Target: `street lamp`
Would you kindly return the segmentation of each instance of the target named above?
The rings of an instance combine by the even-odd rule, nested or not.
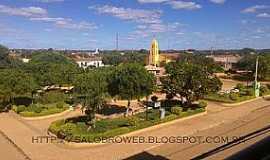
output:
[[[258,69],[259,57],[258,55],[256,59],[256,63],[255,78],[254,88],[255,92],[255,97],[259,97],[260,95],[260,83],[258,81],[258,77],[257,79],[258,75]]]

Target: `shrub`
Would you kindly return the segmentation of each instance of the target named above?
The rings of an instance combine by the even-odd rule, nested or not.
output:
[[[23,105],[19,105],[18,107],[17,105],[17,109],[16,112],[19,113],[24,112],[26,109],[27,108]],[[15,112],[15,107],[14,110]]]
[[[249,96],[253,96],[254,95],[254,91],[252,89],[248,89],[247,91],[246,89],[246,95]]]
[[[26,111],[31,112],[37,113],[41,113],[43,109],[42,108],[43,105],[37,104],[32,104],[26,108]]]
[[[199,101],[199,108],[206,108],[207,106],[207,102],[205,101],[201,101],[203,100]]]
[[[182,113],[183,109],[180,107],[176,106],[171,108],[171,113],[175,114],[176,115],[180,115]]]
[[[164,116],[166,117],[159,122],[162,123],[170,121],[177,119],[178,116],[174,114],[170,114],[172,115]]]
[[[137,117],[130,117],[129,119],[128,117],[128,122],[130,126],[138,126],[138,125],[140,121],[141,120]]]
[[[64,101],[68,98],[67,97],[64,93],[57,91],[51,91],[46,93],[41,97],[39,99],[40,103],[45,104],[56,103],[60,101]]]
[[[61,126],[65,124],[65,120],[59,120],[57,121],[56,121],[52,123],[51,124],[49,128],[49,131],[55,134],[56,134],[60,131],[61,127]]]
[[[261,86],[260,89],[260,94],[263,95],[268,92],[268,88],[265,86]]]
[[[58,102],[56,105],[57,108],[59,109],[63,109],[65,104],[64,102]]]
[[[266,84],[266,86],[270,91],[270,84]]]
[[[37,106],[37,104],[32,104],[28,106],[26,110],[31,112],[35,112],[34,111]]]
[[[234,93],[231,93],[229,96],[230,99],[234,101],[237,101],[238,99],[238,94]]]
[[[41,113],[42,111],[42,107],[38,106],[35,108],[34,107],[34,112],[37,113]]]
[[[69,136],[74,135],[72,134],[76,131],[77,127],[76,124],[72,123],[65,123],[65,124],[61,126],[61,128],[59,132],[60,132],[64,135],[63,136],[67,137],[65,136]]]
[[[245,87],[243,84],[239,83],[238,83],[235,88],[240,90],[240,91],[246,88]]]

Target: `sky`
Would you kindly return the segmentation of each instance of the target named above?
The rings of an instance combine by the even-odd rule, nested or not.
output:
[[[226,49],[255,48],[270,48],[270,0],[0,0],[0,43],[10,48],[31,48],[35,49],[44,48],[67,49],[116,49],[116,36],[117,32],[119,36],[119,49],[148,49],[153,38],[157,39],[162,50],[171,49]]]

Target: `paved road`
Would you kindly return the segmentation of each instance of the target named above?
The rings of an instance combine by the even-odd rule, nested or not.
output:
[[[203,143],[199,144],[199,142],[194,143],[193,141],[180,144],[165,144],[151,149],[147,151],[149,157],[153,156],[159,156],[164,158],[162,159],[182,160],[194,158],[203,158],[199,156],[210,151],[214,151],[218,147],[225,145],[225,144],[221,142],[221,137],[228,138],[232,140],[234,136],[240,137],[253,132],[270,125],[270,117],[269,119],[270,111],[270,105],[258,110],[256,110],[236,121],[222,125],[203,131],[190,136],[191,137],[195,137],[199,136],[211,138],[214,137],[216,138],[216,143],[209,139],[210,143]],[[244,142],[230,147],[225,149],[225,151],[223,147],[219,152],[212,154],[208,154],[208,156],[203,157],[210,160],[218,160],[224,159],[229,156],[249,146],[270,135],[270,129],[269,131]]]
[[[144,151],[148,154],[163,154],[159,151],[164,151],[164,155],[174,159],[179,159],[179,154],[168,154],[168,147],[166,150],[167,145],[163,145],[150,143],[136,144],[108,144],[100,146],[82,148],[78,149],[70,148],[61,145],[57,145],[49,143],[32,143],[32,137],[37,136],[46,135],[44,128],[46,128],[51,119],[36,121],[27,121],[20,118],[9,113],[10,114],[0,114],[0,130],[6,134],[19,148],[23,149],[23,152],[33,160],[72,160],[76,159],[85,160],[112,160],[123,159],[142,152]],[[217,103],[210,103],[207,115],[202,116],[178,122],[169,125],[165,127],[156,128],[152,130],[138,133],[132,136],[142,136],[146,137],[153,136],[159,137],[171,135],[172,136],[200,134],[204,135],[223,133],[223,128],[219,129],[219,126],[223,126],[228,129],[234,125],[231,124],[238,124],[241,119],[245,121],[244,117],[248,117],[255,110],[264,110],[270,104],[270,102],[260,99],[255,101],[235,107],[225,107],[221,106]],[[207,150],[196,149],[201,152],[206,152]],[[216,147],[215,144],[206,144],[211,146]],[[7,146],[3,144],[1,144],[0,148]],[[172,147],[171,151],[178,151]],[[4,153],[2,158],[7,159]],[[261,122],[265,122],[264,118]],[[212,149],[210,147],[206,149]],[[263,107],[265,108],[259,109]]]
[[[1,145],[0,154],[1,156],[5,158],[3,159],[10,160],[26,160],[26,158],[24,154],[13,144],[5,137],[6,136],[0,133],[0,147]]]

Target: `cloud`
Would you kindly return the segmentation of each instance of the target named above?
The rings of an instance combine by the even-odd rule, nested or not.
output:
[[[226,0],[209,0],[212,2],[218,4],[224,4]]]
[[[170,6],[174,9],[181,9],[190,10],[194,10],[202,8],[202,7],[201,5],[194,2],[180,1],[170,1],[166,3],[170,5],[172,5]]]
[[[254,5],[256,6],[249,7],[243,10],[242,9],[242,13],[254,13],[258,11],[258,10],[262,10],[270,8],[270,6],[264,5]]]
[[[161,3],[169,1],[170,0],[138,0],[139,3]]]
[[[30,18],[30,20],[35,21],[50,22],[54,23],[57,27],[62,28],[68,29],[85,30],[91,30],[99,28],[93,23],[91,23],[84,21],[77,23],[76,23],[70,18],[54,17],[56,18],[48,17],[43,17],[39,18]]]
[[[202,6],[201,5],[196,3],[197,2],[187,1],[183,1],[179,0],[181,1],[169,0],[136,0],[140,3],[163,3],[169,5],[174,9],[180,9],[193,10],[202,8]],[[226,1],[224,0],[209,0],[215,3],[223,3]]]
[[[139,23],[161,23],[160,17],[161,17],[162,12],[157,10],[151,10],[137,9],[118,7],[107,5],[103,5],[105,6],[93,6],[89,7],[89,9],[93,9],[97,11],[98,13],[103,14],[111,15],[118,18],[123,20],[136,22]]]
[[[14,16],[32,17],[45,17],[47,14],[47,10],[44,9],[39,7],[32,7],[34,6],[28,7],[18,8],[6,6],[4,5],[0,5],[0,13]]]
[[[64,2],[66,0],[31,0],[33,1],[45,3],[49,3],[58,2]]]
[[[56,18],[46,17],[41,17],[39,18],[30,18],[30,20],[34,21],[38,21],[51,22],[64,21],[68,21],[72,19],[61,18],[61,17]]]
[[[270,18],[270,14],[266,13],[261,13],[257,15],[257,17],[262,18]]]
[[[99,28],[93,23],[91,23],[84,21],[77,23],[75,23],[71,21],[57,21],[56,24],[57,27],[69,29],[84,30],[91,30]]]

